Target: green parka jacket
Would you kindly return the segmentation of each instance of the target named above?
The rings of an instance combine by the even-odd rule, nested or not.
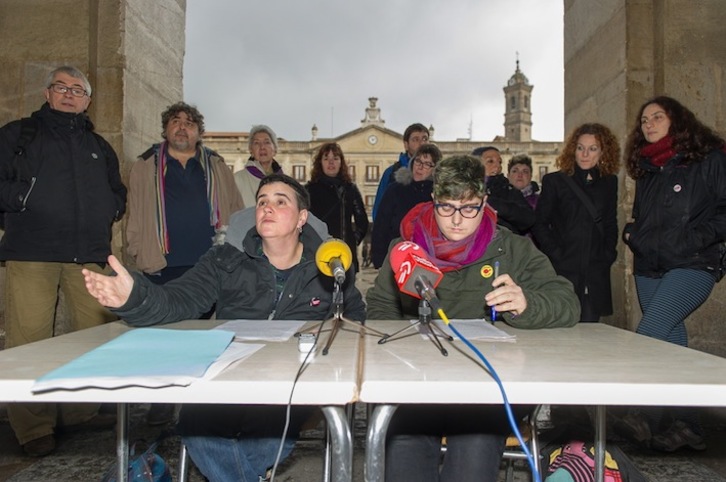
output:
[[[530,239],[516,235],[505,228],[498,227],[484,255],[477,261],[461,269],[445,273],[436,291],[442,307],[448,318],[472,319],[485,318],[490,310],[483,297],[492,290],[494,262],[499,261],[499,274],[509,274],[522,289],[527,302],[527,309],[518,316],[503,312],[504,321],[515,328],[548,328],[573,326],[578,323],[580,316],[580,306],[571,283],[566,279],[557,275],[548,258],[535,247]],[[367,320],[418,319],[418,299],[402,293],[398,289],[389,260],[391,248],[379,272],[374,285],[367,293]]]

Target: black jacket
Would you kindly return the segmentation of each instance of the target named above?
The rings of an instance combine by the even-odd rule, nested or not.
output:
[[[352,251],[355,269],[359,272],[359,267],[357,255],[357,247],[368,232],[369,221],[361,195],[355,184],[351,183],[346,183],[336,178],[321,176],[321,180],[310,182],[305,186],[310,196],[311,204],[311,212],[327,224],[330,235],[345,241]]]
[[[232,216],[224,244],[214,246],[183,276],[164,285],[155,285],[140,273],[134,273],[134,285],[130,298],[124,306],[113,311],[130,324],[136,326],[147,326],[197,318],[210,310],[216,302],[216,319],[265,319],[324,320],[332,315],[333,277],[321,276],[315,263],[315,253],[322,241],[321,236],[308,224],[304,225],[301,237],[304,246],[303,260],[292,269],[279,302],[275,298],[275,274],[268,260],[258,252],[262,242],[253,224],[254,217],[248,215],[250,210],[242,210]],[[343,289],[344,293],[345,316],[356,321],[365,321],[365,306],[360,293],[355,287],[355,276],[352,267],[348,271]],[[243,233],[243,240],[236,233]]]
[[[376,220],[371,237],[371,259],[375,268],[380,268],[388,252],[389,245],[392,240],[401,237],[400,226],[401,221],[411,208],[422,202],[432,202],[432,190],[433,180],[414,181],[409,166],[397,170],[394,175],[395,182],[389,184],[382,198],[379,206]]]
[[[333,279],[320,274],[315,263],[315,253],[323,239],[309,221],[303,228],[301,238],[303,245],[303,260],[292,268],[279,301],[275,297],[275,274],[268,260],[260,252],[261,240],[254,226],[254,208],[248,208],[232,215],[224,244],[214,246],[184,275],[163,285],[155,285],[140,273],[134,273],[134,286],[128,302],[119,309],[113,311],[130,324],[136,326],[147,326],[197,318],[211,308],[216,301],[216,319],[277,319],[318,321],[329,319],[333,313]],[[278,437],[285,422],[285,406],[267,407],[240,405],[200,405],[190,404],[181,411],[179,429],[181,433],[208,436],[237,437],[241,435]],[[358,321],[365,321],[365,306],[361,294],[355,286],[355,273],[350,267],[343,287],[344,317]],[[301,424],[308,418],[310,410],[305,407],[292,407],[289,437],[296,438]]]
[[[636,192],[633,207],[633,221],[625,226],[624,233],[630,237],[626,241],[634,256],[634,274],[658,278],[671,269],[682,268],[705,270],[717,276],[720,258],[718,244],[726,238],[726,153],[714,150],[700,162],[684,164],[678,154],[661,168],[654,166],[644,159],[639,166],[647,172],[636,181]]]
[[[93,126],[86,114],[74,114],[54,111],[46,103],[40,110],[32,114],[36,129],[33,139],[29,142],[22,156],[15,156],[15,151],[21,131],[21,121],[14,121],[0,129],[0,211],[5,213],[5,234],[0,242],[0,260],[11,260],[55,262],[105,262],[111,251],[112,223],[123,216],[126,204],[126,189],[121,180],[117,156],[109,144],[93,132]]]
[[[597,169],[590,170],[594,180],[585,184],[585,172],[578,168],[572,178],[580,189],[588,196],[597,211],[600,222],[595,220],[559,171],[545,175],[542,180],[542,189],[536,208],[536,222],[532,230],[539,247],[550,259],[557,272],[571,281],[582,303],[586,287],[594,310],[601,315],[612,315],[610,269],[617,256],[616,246],[618,238],[617,215],[617,177],[613,175],[600,177]]]
[[[487,203],[495,209],[497,213],[497,224],[506,227],[516,234],[526,234],[532,227],[535,221],[535,212],[519,190],[515,188],[503,174],[487,177],[487,192],[488,194]]]

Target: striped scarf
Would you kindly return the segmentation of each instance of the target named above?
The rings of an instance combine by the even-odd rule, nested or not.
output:
[[[167,159],[167,141],[163,141],[159,146],[156,154],[157,162],[156,178],[157,216],[157,220],[158,238],[162,251],[166,256],[170,251],[170,245],[167,226],[165,198],[165,178],[168,160]],[[199,160],[205,176],[206,186],[210,216],[210,224],[217,229],[221,227],[217,182],[213,174],[210,157],[210,151],[203,146],[200,146],[199,153]]]

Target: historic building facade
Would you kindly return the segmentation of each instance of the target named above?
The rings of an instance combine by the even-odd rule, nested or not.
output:
[[[398,155],[403,149],[402,133],[386,128],[377,97],[370,97],[360,127],[333,138],[318,138],[318,126],[312,125],[310,140],[300,141],[280,139],[276,158],[285,172],[303,183],[309,181],[312,163],[318,147],[327,142],[337,142],[345,154],[350,173],[361,191],[369,214],[372,208],[380,178],[386,168],[398,159]],[[436,139],[434,126],[430,126],[431,139],[441,150],[444,156],[469,153],[477,146],[494,145],[501,150],[505,171],[508,160],[516,154],[527,153],[533,160],[533,179],[539,182],[544,174],[554,169],[554,164],[563,143],[559,141],[545,142],[531,140],[531,95],[533,87],[520,69],[518,60],[516,70],[504,88],[505,106],[505,135],[495,137],[493,141],[462,140],[449,141]],[[248,132],[207,132],[204,136],[204,144],[221,154],[233,171],[242,169],[248,157]]]

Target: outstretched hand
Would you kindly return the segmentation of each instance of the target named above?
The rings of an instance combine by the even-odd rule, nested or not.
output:
[[[108,258],[109,265],[116,274],[115,276],[108,276],[90,271],[86,269],[82,270],[87,290],[94,297],[104,306],[112,308],[118,308],[124,305],[129,299],[134,283],[134,279],[114,255],[110,255]]]

